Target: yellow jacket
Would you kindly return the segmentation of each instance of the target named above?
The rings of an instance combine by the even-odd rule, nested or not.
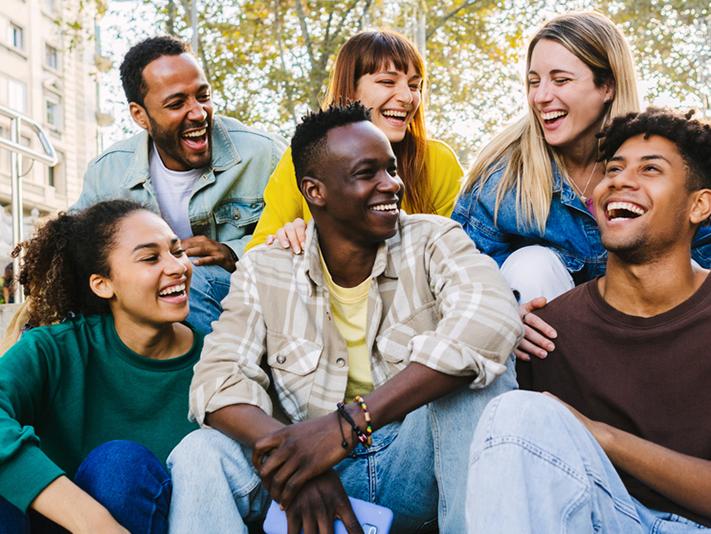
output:
[[[307,222],[312,218],[308,206],[297,186],[291,153],[291,149],[287,148],[269,180],[264,191],[265,206],[252,237],[245,251],[265,242],[267,236],[275,234],[281,227],[300,216]],[[463,170],[454,152],[446,143],[436,140],[428,140],[427,145],[426,162],[435,209],[434,213],[446,217],[451,215],[463,175]],[[406,196],[403,202],[403,211],[410,213]]]

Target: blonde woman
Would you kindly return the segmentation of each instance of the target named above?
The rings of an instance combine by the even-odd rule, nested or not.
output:
[[[633,60],[624,36],[608,18],[596,12],[573,12],[556,17],[544,24],[529,43],[526,63],[527,115],[498,134],[483,150],[469,172],[452,217],[462,224],[479,249],[496,260],[510,285],[528,305],[522,308],[523,314],[545,303],[541,296],[549,300],[581,283],[604,273],[606,256],[588,197],[604,175],[604,166],[599,157],[597,133],[611,117],[638,110],[639,104]],[[693,258],[706,268],[711,262],[711,247],[705,246],[711,239],[708,228],[702,228],[694,243]],[[524,340],[518,352],[543,356],[553,348],[551,341],[539,338],[537,347]],[[523,315],[546,334],[553,338],[555,331],[537,322],[536,317]],[[626,211],[626,216],[635,217],[636,213]]]
[[[399,33],[384,30],[361,32],[350,38],[339,50],[331,76],[325,106],[335,103],[342,104],[358,100],[371,110],[373,123],[382,130],[391,142],[398,164],[398,174],[406,185],[402,208],[409,213],[433,213],[445,216],[450,216],[459,189],[463,171],[452,149],[444,142],[427,138],[425,122],[426,73],[423,58],[409,40]],[[277,233],[281,244],[299,253],[303,245],[305,230],[304,218],[307,222],[312,216],[297,187],[290,149],[287,149],[269,181],[264,193],[266,205],[247,249],[263,243]]]

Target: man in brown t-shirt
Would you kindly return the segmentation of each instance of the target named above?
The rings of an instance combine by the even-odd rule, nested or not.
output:
[[[555,348],[545,360],[518,363],[520,387],[548,394],[519,391],[505,394],[492,401],[481,418],[472,447],[468,499],[468,524],[470,532],[501,533],[551,532],[680,533],[711,526],[711,359],[707,348],[711,335],[711,277],[691,262],[690,245],[697,228],[711,216],[711,126],[657,109],[616,118],[606,131],[602,154],[607,163],[605,176],[594,192],[595,209],[604,247],[609,251],[606,275],[576,288],[553,301],[537,314],[558,330]]]

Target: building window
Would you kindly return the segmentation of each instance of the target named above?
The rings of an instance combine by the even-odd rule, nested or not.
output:
[[[61,130],[61,101],[60,97],[53,95],[45,97],[45,122],[51,127],[56,130]]]
[[[58,151],[57,155],[58,161],[54,167],[47,167],[47,185],[55,188],[56,192],[63,195],[67,192],[65,191],[64,168],[64,155]]]
[[[13,47],[20,50],[24,50],[24,32],[23,28],[13,23],[9,23],[9,34],[8,36],[9,44]]]
[[[9,107],[14,110],[21,113],[27,113],[27,91],[26,86],[22,81],[9,78],[7,80],[7,102]]]
[[[59,53],[58,49],[48,44],[45,44],[45,62],[46,66],[50,68],[55,70],[59,70]]]
[[[11,170],[10,167],[10,154],[9,150],[5,149],[0,149],[0,173],[10,175]],[[3,127],[5,126],[0,126],[0,137],[1,137],[7,140],[10,140],[9,128]]]

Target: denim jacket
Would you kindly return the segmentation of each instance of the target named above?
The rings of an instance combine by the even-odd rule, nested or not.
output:
[[[571,187],[562,177],[557,166],[553,162],[553,193],[550,211],[543,236],[536,227],[527,227],[523,222],[516,224],[516,193],[513,189],[506,193],[499,208],[497,221],[494,225],[494,210],[497,186],[504,172],[504,166],[496,170],[481,190],[479,181],[470,191],[461,194],[454,208],[452,218],[460,223],[479,249],[490,256],[500,265],[517,249],[531,245],[541,245],[549,248],[559,256],[577,284],[587,281],[605,273],[607,254],[602,244],[599,229],[594,217],[587,209]],[[692,245],[692,257],[705,269],[711,264],[711,226],[702,226],[697,232]]]
[[[196,183],[189,202],[189,219],[194,235],[201,235],[226,244],[240,257],[251,236],[264,206],[263,191],[286,146],[280,137],[249,128],[232,118],[215,116],[212,131],[212,162]],[[159,213],[159,207],[150,178],[149,165],[150,138],[145,130],[133,137],[116,143],[89,163],[85,176],[82,193],[72,209],[82,209],[104,200],[119,198],[134,200]]]

